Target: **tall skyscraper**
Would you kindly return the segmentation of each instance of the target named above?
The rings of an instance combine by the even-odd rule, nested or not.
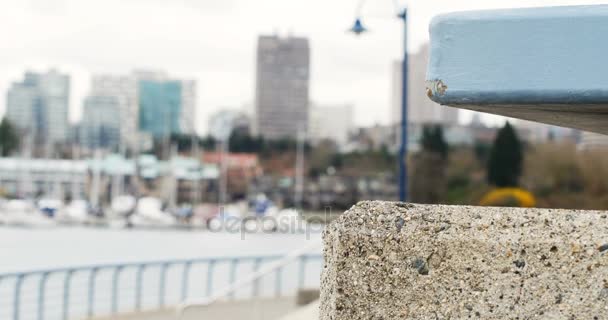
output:
[[[26,72],[24,80],[12,84],[7,93],[7,106],[6,115],[7,119],[17,126],[25,134],[32,134],[38,143],[47,145],[64,142],[68,139],[69,129],[68,119],[69,103],[70,79],[68,75],[61,74],[55,70],[51,70],[45,73]]]
[[[287,137],[295,138],[299,130],[307,130],[309,113],[309,60],[310,52],[308,39],[296,37],[281,38],[277,36],[262,36],[258,37],[257,54],[256,85],[255,120],[255,133],[269,139],[277,139]]]
[[[454,125],[458,123],[458,109],[439,105],[428,98],[426,94],[426,85],[425,83],[429,52],[428,44],[424,44],[417,53],[408,55],[408,122],[414,124],[433,124]],[[402,65],[401,61],[395,61],[391,67],[392,86],[391,109],[391,124],[399,124],[401,119],[402,75]]]
[[[80,143],[85,146],[91,149],[102,148],[111,149],[115,149],[120,146],[121,122],[119,115],[121,106],[118,98],[114,96],[93,95],[87,97],[84,102],[83,115],[80,127]]]

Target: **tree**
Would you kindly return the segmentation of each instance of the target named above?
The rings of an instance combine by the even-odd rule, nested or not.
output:
[[[17,150],[19,146],[19,136],[16,129],[10,122],[8,119],[4,118],[0,124],[0,148],[2,156],[6,156],[10,155],[13,151]]]
[[[522,149],[522,145],[513,127],[507,122],[504,127],[499,130],[491,149],[487,167],[488,173],[487,179],[489,183],[501,187],[510,187],[517,186],[519,178],[522,172],[523,153]]]
[[[239,152],[254,153],[258,153],[262,152],[266,144],[265,140],[261,137],[254,137],[246,133],[238,131],[232,131],[228,141],[228,148],[230,152]]]
[[[210,135],[204,137],[194,136],[191,134],[184,134],[172,133],[170,137],[171,144],[176,144],[179,152],[187,152],[192,150],[192,144],[193,140],[197,141],[199,146],[204,150],[214,150],[215,148],[216,141],[214,137]],[[163,143],[167,143],[162,139],[157,139],[155,142],[157,145],[155,149],[162,150]]]
[[[422,149],[425,151],[439,154],[443,159],[447,158],[448,146],[444,139],[442,127],[439,125],[432,126],[424,126],[421,141]]]

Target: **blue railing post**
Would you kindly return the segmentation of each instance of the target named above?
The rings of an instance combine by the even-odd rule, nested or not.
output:
[[[403,22],[403,55],[401,81],[402,79],[401,88],[402,93],[401,100],[401,113],[400,132],[401,136],[399,150],[399,201],[407,201],[408,197],[408,175],[407,166],[408,144],[408,64],[408,49],[407,51],[408,39],[407,9],[404,9],[398,16]]]
[[[182,276],[182,288],[181,299],[182,301],[186,299],[187,299],[188,295],[189,283],[189,277],[190,271],[192,264],[193,263],[189,261],[184,264],[184,266]]]
[[[207,284],[206,292],[206,296],[211,296],[213,287],[213,272],[216,261],[215,259],[211,259],[213,260],[209,260],[208,264],[207,277],[207,281],[206,286]]]
[[[69,316],[69,301],[70,289],[71,279],[73,275],[74,271],[75,270],[68,270],[64,279],[64,286],[63,291],[64,295],[63,299],[62,318],[64,320],[68,320]]]
[[[165,287],[167,268],[168,270],[169,264],[164,262],[161,266],[159,284],[159,306],[160,308],[164,307],[165,301]]]
[[[88,285],[88,307],[87,314],[89,318],[93,316],[94,312],[94,305],[95,285],[95,281],[97,273],[99,269],[95,266],[90,272],[89,276]]]
[[[0,277],[0,288],[2,284],[2,282],[4,278],[1,274]]]
[[[143,264],[138,267],[136,277],[135,299],[135,310],[140,312],[141,308],[142,285],[143,277],[143,273],[147,265]]]
[[[21,293],[21,289],[25,275],[19,275],[16,280],[15,287],[13,306],[13,320],[19,320],[20,318],[20,305]]]
[[[300,257],[299,265],[298,284],[298,288],[300,289],[304,287],[305,283],[305,272],[306,268],[307,256],[304,255]]]
[[[275,295],[276,297],[280,297],[281,296],[282,282],[282,267],[280,267],[276,269],[275,276]]]
[[[259,279],[256,279],[253,284],[253,297],[257,297],[259,293]],[[262,260],[261,258],[255,258],[253,266],[253,272],[257,272],[260,267]]]
[[[114,269],[114,271],[112,281],[112,302],[111,311],[113,315],[117,314],[118,310],[118,289],[120,274],[123,268],[123,266],[119,266]]]
[[[229,277],[229,284],[233,284],[236,280],[236,274],[238,262],[239,260],[235,258],[231,260],[231,261]],[[234,299],[235,295],[235,293],[234,291],[230,293],[230,298],[233,299]]]
[[[38,320],[43,320],[44,318],[44,304],[45,290],[46,284],[48,277],[50,274],[50,272],[44,272],[41,276],[39,283],[38,304]]]

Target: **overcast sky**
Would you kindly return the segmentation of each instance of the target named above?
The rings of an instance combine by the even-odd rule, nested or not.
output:
[[[292,34],[309,38],[311,43],[311,100],[319,105],[349,103],[355,106],[356,121],[360,126],[389,122],[390,98],[390,62],[399,58],[402,45],[402,29],[399,21],[394,18],[395,0],[366,0],[361,14],[371,32],[358,38],[344,31],[352,24],[359,1],[353,0],[18,0],[0,0],[0,42],[0,91],[3,97],[0,112],[5,110],[5,93],[11,82],[21,79],[24,69],[43,70],[52,67],[72,75],[71,120],[78,120],[83,96],[87,93],[90,75],[96,73],[126,73],[134,69],[161,69],[176,77],[191,78],[198,81],[198,130],[202,133],[207,131],[206,116],[223,107],[238,108],[252,105],[254,94],[255,48],[257,36],[261,34]],[[601,3],[599,1],[485,0],[422,0],[397,3],[409,7],[409,50],[414,51],[428,39],[428,24],[433,15],[450,11],[491,8]]]

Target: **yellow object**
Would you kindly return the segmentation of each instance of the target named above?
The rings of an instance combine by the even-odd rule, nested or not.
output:
[[[504,206],[527,207],[533,207],[536,205],[536,201],[533,195],[529,192],[525,190],[518,188],[498,188],[487,193],[480,201],[480,205],[485,206]]]

